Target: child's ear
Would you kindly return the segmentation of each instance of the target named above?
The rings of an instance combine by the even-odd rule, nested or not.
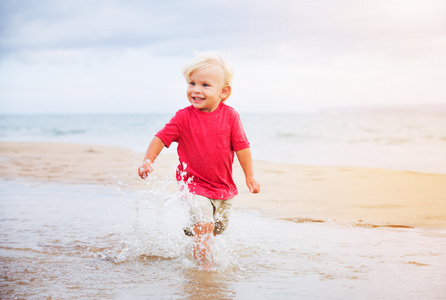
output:
[[[223,99],[227,98],[230,95],[231,91],[231,86],[227,85],[224,87],[223,88],[221,94],[221,96],[219,96]]]

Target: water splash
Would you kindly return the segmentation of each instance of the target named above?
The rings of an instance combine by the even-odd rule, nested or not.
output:
[[[115,241],[116,246],[111,249],[106,249],[96,255],[100,259],[113,262],[117,264],[137,260],[174,260],[185,268],[203,269],[194,259],[193,248],[194,239],[185,235],[183,229],[190,225],[189,207],[192,195],[188,192],[187,183],[180,182],[176,190],[172,190],[172,180],[161,180],[151,175],[147,190],[141,192],[133,200],[135,212],[135,219],[131,231],[120,235],[119,241]],[[211,250],[215,265],[209,271],[221,271],[226,269],[235,259],[229,255],[234,253],[230,251],[231,243],[229,235],[219,235],[212,238]],[[116,189],[117,193],[124,192]]]

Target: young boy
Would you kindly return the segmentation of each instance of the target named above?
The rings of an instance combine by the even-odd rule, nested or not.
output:
[[[232,205],[232,198],[238,194],[232,175],[232,166],[235,152],[244,172],[247,186],[251,193],[258,193],[261,188],[254,177],[250,145],[246,137],[239,115],[235,110],[224,103],[230,95],[233,73],[232,69],[222,57],[215,53],[202,53],[191,60],[184,69],[184,75],[188,83],[187,98],[192,105],[178,111],[166,126],[157,133],[149,145],[142,164],[138,171],[140,178],[145,179],[153,170],[152,164],[164,147],[169,147],[172,142],[178,142],[177,150],[180,163],[177,169],[176,178],[191,194],[191,219],[193,226],[192,232],[185,229],[185,233],[194,236],[194,258],[205,267],[210,267],[213,261],[209,246],[211,235],[222,233],[228,224],[229,213]]]

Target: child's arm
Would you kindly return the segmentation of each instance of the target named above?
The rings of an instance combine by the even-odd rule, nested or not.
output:
[[[246,183],[250,192],[255,193],[259,193],[260,191],[260,187],[255,178],[254,177],[253,166],[252,161],[252,157],[251,153],[250,148],[245,148],[245,149],[237,151],[236,152],[237,157],[243,170],[245,175]]]
[[[155,160],[165,146],[161,139],[156,136],[155,136],[149,145],[144,158],[143,162],[139,168],[138,167],[138,172],[139,176],[143,179],[147,178],[149,174],[153,172],[153,167],[152,165]]]

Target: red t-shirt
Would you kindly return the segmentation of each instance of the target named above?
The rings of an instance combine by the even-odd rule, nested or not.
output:
[[[180,163],[178,167],[176,176],[178,181],[186,182],[191,193],[214,199],[226,200],[234,197],[238,192],[232,177],[232,168],[234,157],[234,152],[250,147],[238,113],[231,107],[221,103],[215,111],[208,113],[190,106],[178,111],[165,127],[156,134],[168,148],[173,141],[178,143],[177,151],[179,156]]]

